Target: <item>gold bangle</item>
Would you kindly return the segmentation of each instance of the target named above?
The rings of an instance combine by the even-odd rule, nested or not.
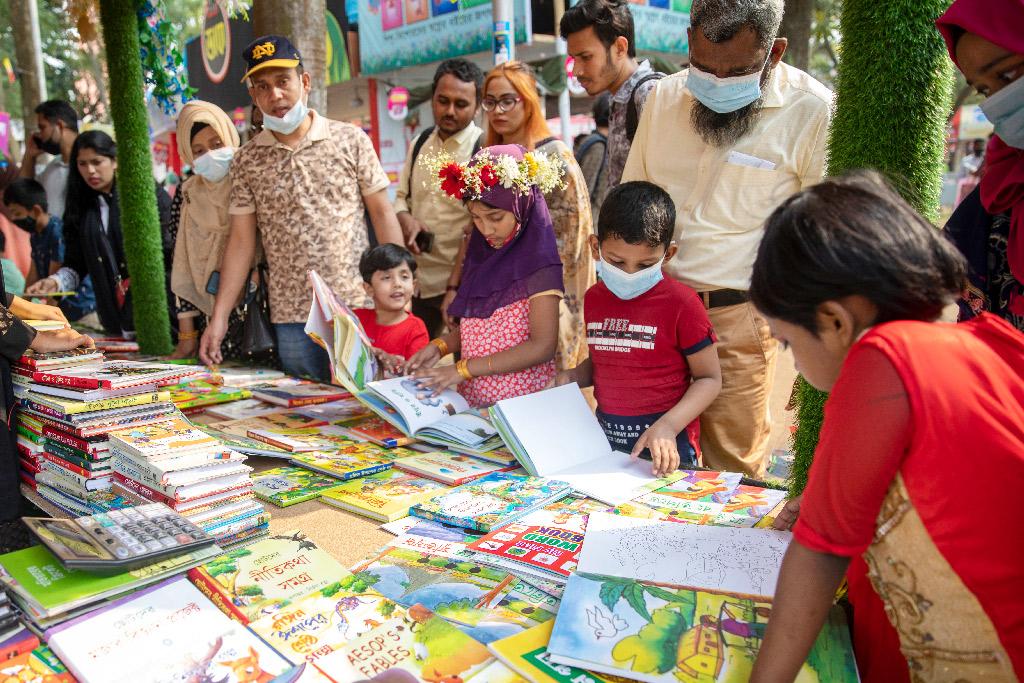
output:
[[[449,355],[450,351],[448,346],[444,339],[440,338],[434,338],[430,343],[436,346],[440,353],[441,357]]]
[[[487,358],[488,368],[488,372],[489,376],[494,374],[492,363],[493,356],[488,356]]]
[[[179,340],[187,340],[198,339],[199,335],[198,331],[193,331],[189,332],[179,332],[178,336]]]
[[[468,359],[460,359],[456,364],[456,369],[458,373],[463,379],[467,380],[471,380],[475,377],[471,373],[468,368]]]

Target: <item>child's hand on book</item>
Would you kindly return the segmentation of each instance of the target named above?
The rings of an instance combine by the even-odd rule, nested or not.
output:
[[[464,378],[460,375],[455,365],[444,365],[426,370],[420,370],[412,375],[426,395],[436,396],[445,390],[453,387],[462,382]]]
[[[649,427],[640,437],[636,443],[631,454],[631,458],[636,459],[645,448],[650,450],[652,457],[652,475],[659,477],[665,476],[673,472],[678,468],[680,461],[676,439],[678,432],[659,420]]]
[[[779,530],[791,530],[798,518],[799,514],[802,497],[801,495],[787,501],[783,508],[778,515],[772,522],[772,528]]]
[[[436,344],[432,343],[428,343],[427,345],[411,357],[404,365],[404,371],[408,374],[414,374],[419,370],[424,369],[433,368],[440,359],[441,355],[440,350]]]
[[[407,361],[402,357],[388,353],[378,348],[374,347],[372,349],[374,355],[385,370],[391,376],[400,376],[405,374],[404,369]]]

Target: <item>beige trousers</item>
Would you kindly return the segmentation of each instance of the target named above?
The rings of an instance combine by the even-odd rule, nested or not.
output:
[[[769,414],[769,405],[779,344],[771,337],[767,323],[750,303],[708,309],[708,314],[719,341],[717,348],[721,367],[722,392],[700,417],[701,445],[705,465],[714,469],[742,472],[754,477],[761,477],[766,464],[771,426]]]

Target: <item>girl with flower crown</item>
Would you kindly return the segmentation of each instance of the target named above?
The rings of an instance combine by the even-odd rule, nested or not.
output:
[[[409,360],[406,368],[424,387],[438,392],[456,386],[472,406],[479,407],[543,389],[556,374],[554,359],[559,334],[559,305],[563,295],[562,267],[550,214],[542,194],[560,186],[564,166],[558,161],[515,145],[497,145],[480,150],[465,167],[445,157],[425,158],[423,162],[439,180],[439,189],[451,199],[466,202],[475,226],[466,250],[460,287],[447,312],[456,322],[449,333],[434,340]],[[437,366],[439,359],[457,351],[462,358],[454,365]]]

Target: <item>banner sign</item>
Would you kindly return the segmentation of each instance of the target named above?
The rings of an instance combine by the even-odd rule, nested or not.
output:
[[[490,0],[359,0],[359,30],[362,73],[373,74],[441,60],[448,58],[492,50],[493,19]],[[529,42],[530,8],[526,0],[515,0],[515,42]]]

